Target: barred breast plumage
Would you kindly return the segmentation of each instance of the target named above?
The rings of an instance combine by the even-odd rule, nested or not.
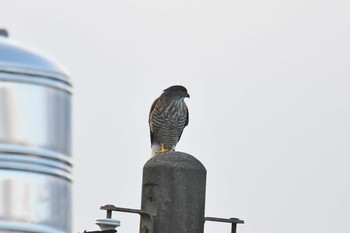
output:
[[[188,125],[189,119],[188,109],[184,100],[185,97],[190,97],[186,89],[182,86],[172,86],[164,90],[164,91],[160,97],[156,99],[152,105],[149,116],[149,121],[152,151],[154,155],[157,152],[164,152],[174,150],[177,144],[181,137],[184,128]]]

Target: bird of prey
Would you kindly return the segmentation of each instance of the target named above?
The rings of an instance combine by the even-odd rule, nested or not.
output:
[[[156,154],[170,151],[174,151],[177,144],[181,136],[184,129],[189,123],[189,114],[188,109],[184,100],[186,97],[190,97],[185,87],[179,85],[175,85],[168,88],[164,90],[162,94],[154,101],[151,107],[149,115],[149,122],[151,143],[152,151],[152,155]]]

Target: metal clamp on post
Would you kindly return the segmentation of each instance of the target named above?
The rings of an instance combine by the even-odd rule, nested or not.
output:
[[[150,213],[147,212],[143,210],[133,209],[117,207],[113,205],[107,205],[99,207],[102,210],[106,210],[107,212],[107,218],[111,218],[112,216],[112,211],[122,212],[131,213],[135,213],[140,215],[141,219],[140,233],[153,233],[153,219]]]
[[[237,228],[237,224],[244,224],[244,221],[237,218],[228,218],[230,219],[223,218],[209,217],[205,217],[205,221],[209,221],[220,222],[230,223],[232,224],[231,227],[231,233],[236,233]]]

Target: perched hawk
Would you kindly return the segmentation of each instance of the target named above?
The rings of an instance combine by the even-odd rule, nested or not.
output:
[[[179,85],[175,85],[168,88],[164,90],[162,94],[153,102],[149,115],[149,120],[150,134],[152,150],[152,155],[154,155],[158,152],[159,153],[170,151],[174,151],[177,144],[179,140],[186,125],[187,126],[189,122],[189,116],[188,109],[183,98],[190,97],[185,87]]]

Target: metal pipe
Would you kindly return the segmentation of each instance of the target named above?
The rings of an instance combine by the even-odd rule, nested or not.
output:
[[[154,233],[203,233],[204,227],[204,221],[206,178],[206,170],[202,163],[194,157],[188,154],[180,152],[169,152],[151,158],[144,166],[143,171],[142,200],[141,209],[146,211],[152,214],[154,223],[153,230]]]

